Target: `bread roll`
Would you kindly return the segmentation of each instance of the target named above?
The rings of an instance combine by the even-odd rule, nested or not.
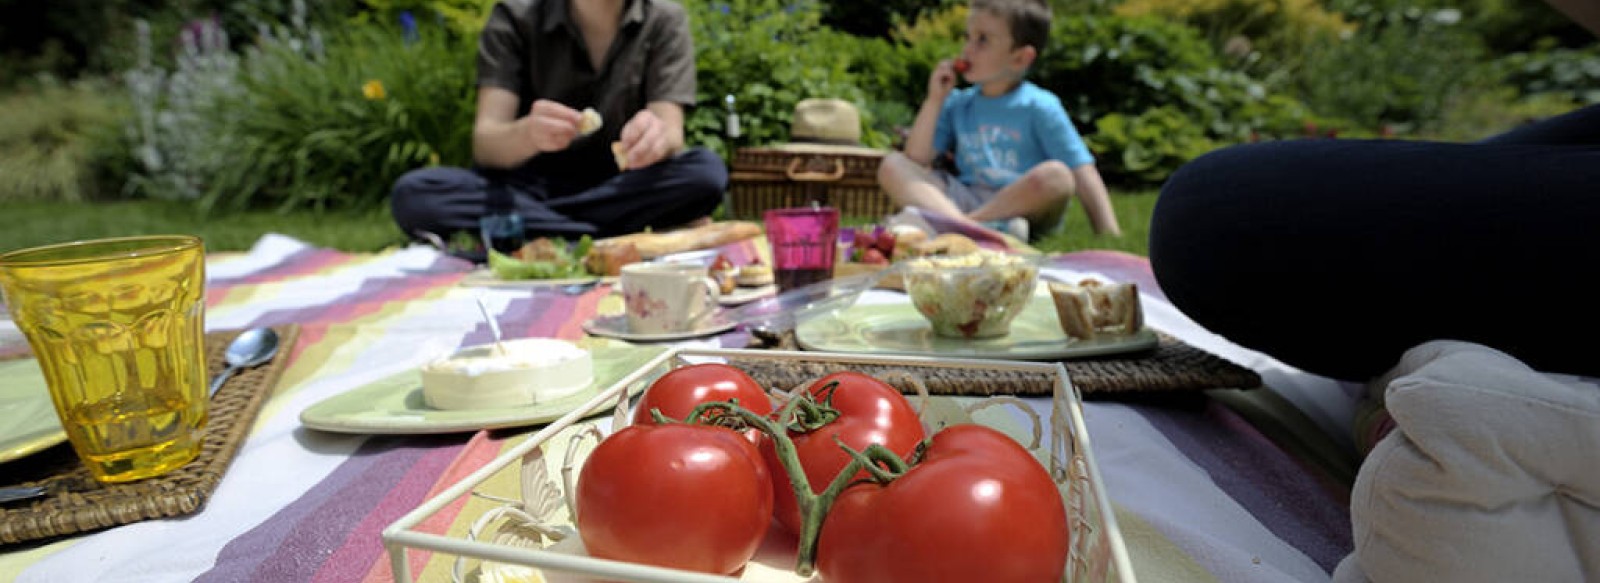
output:
[[[1093,339],[1102,331],[1112,331],[1123,334],[1133,334],[1144,328],[1143,316],[1136,283],[1117,283],[1107,284],[1091,279],[1085,279],[1076,284],[1060,282],[1050,282],[1048,286],[1063,330],[1068,336],[1081,339]]]
[[[1048,286],[1056,308],[1059,321],[1065,334],[1072,338],[1093,339],[1096,335],[1096,328],[1091,299],[1087,290],[1079,286],[1051,281]]]

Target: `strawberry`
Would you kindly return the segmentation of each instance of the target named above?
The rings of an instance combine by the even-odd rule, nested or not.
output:
[[[883,252],[876,248],[868,248],[863,254],[860,263],[869,264],[888,264],[889,262]]]
[[[962,58],[958,58],[953,63],[953,68],[956,73],[960,74],[964,74],[971,69],[971,63],[969,60]]]

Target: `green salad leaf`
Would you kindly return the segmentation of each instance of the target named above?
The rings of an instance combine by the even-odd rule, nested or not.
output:
[[[555,239],[556,258],[551,260],[525,261],[492,249],[488,250],[488,266],[497,279],[506,280],[553,279],[578,278],[590,276],[581,261],[592,246],[592,238],[585,234],[580,238],[575,247],[571,247],[565,240]]]

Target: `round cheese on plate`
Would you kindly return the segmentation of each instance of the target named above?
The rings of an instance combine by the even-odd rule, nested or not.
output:
[[[555,339],[532,338],[464,348],[449,357],[430,362],[421,369],[425,402],[432,408],[447,410],[526,406],[567,396],[587,388],[593,381],[593,365],[590,353],[569,342]]]

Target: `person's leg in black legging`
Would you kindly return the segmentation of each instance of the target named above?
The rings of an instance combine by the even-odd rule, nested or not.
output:
[[[1235,342],[1311,372],[1348,380],[1366,380],[1389,369],[1405,349],[1427,340],[1449,338],[1481,343],[1510,353],[1537,368],[1580,374],[1600,374],[1600,361],[1582,338],[1600,330],[1600,313],[1583,281],[1600,251],[1600,146],[1584,145],[1565,124],[1593,123],[1600,108],[1592,107],[1564,119],[1555,119],[1477,144],[1334,140],[1277,142],[1231,147],[1204,156],[1179,169],[1164,187],[1151,220],[1150,257],[1158,282],[1172,302],[1195,321]]]
[[[580,193],[552,198],[547,203],[552,210],[597,227],[601,237],[638,232],[646,228],[659,229],[679,226],[709,215],[722,201],[728,182],[728,173],[724,161],[711,150],[695,148],[646,168],[625,172]]]
[[[625,172],[588,189],[576,189],[562,182],[518,172],[490,173],[459,168],[438,167],[412,171],[397,181],[392,191],[391,206],[396,222],[407,235],[415,236],[418,230],[445,236],[460,231],[475,233],[489,203],[489,175],[503,181],[513,198],[516,212],[523,217],[528,236],[609,236],[637,232],[646,228],[668,228],[708,216],[721,202],[728,178],[726,167],[717,155],[705,149],[693,149],[646,168]]]
[[[583,224],[552,210],[541,202],[549,197],[549,186],[537,177],[499,178],[505,174],[451,167],[434,167],[410,171],[395,182],[391,196],[391,210],[397,225],[409,236],[417,237],[419,232],[427,232],[443,237],[459,232],[479,233],[479,218],[484,216],[490,204],[490,176],[496,176],[508,190],[518,214],[522,215],[525,227],[529,232],[541,235],[570,236],[596,233],[592,225]]]

